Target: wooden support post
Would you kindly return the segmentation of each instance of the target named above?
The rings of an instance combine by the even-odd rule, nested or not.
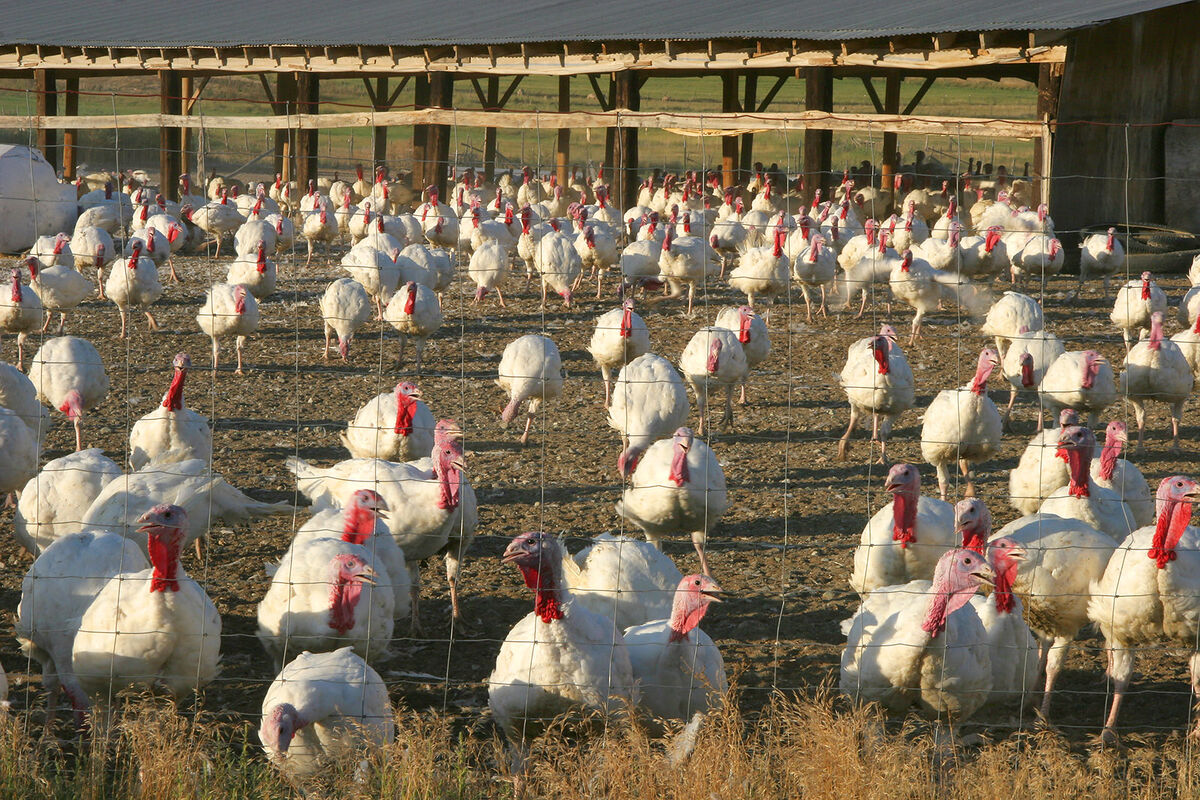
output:
[[[375,126],[373,130],[373,164],[377,166],[381,165],[387,160],[387,148],[388,130],[387,126]],[[375,100],[372,107],[377,111],[387,111],[390,107],[387,103],[389,92],[389,80],[387,76],[382,76],[375,79]]]
[[[306,192],[308,183],[318,177],[318,151],[319,131],[315,129],[297,131],[296,159],[297,163],[297,182],[300,189]],[[297,79],[298,111],[303,114],[319,114],[319,77],[313,73],[298,73]]]
[[[69,181],[76,179],[77,155],[76,150],[77,130],[65,130],[63,134],[63,153],[62,166],[64,178]],[[64,114],[69,117],[78,115],[79,89],[79,77],[65,77],[64,82]]]
[[[447,188],[451,129],[449,125],[440,124],[431,126],[427,142],[427,175],[430,185],[436,185],[443,197],[447,197]],[[453,107],[453,76],[447,73],[436,73],[430,77],[430,106],[449,109]]]
[[[1050,161],[1053,145],[1048,125],[1056,121],[1057,117],[1060,91],[1064,72],[1064,64],[1043,64],[1039,69],[1037,108],[1037,117],[1047,126],[1046,131],[1036,144],[1033,167],[1034,179],[1034,196],[1040,197],[1040,201],[1049,204],[1051,166]]]
[[[194,101],[195,86],[193,77],[185,74],[181,79],[181,92],[183,99],[180,113],[184,115],[190,115]],[[195,144],[193,131],[189,128],[183,128],[180,132],[180,148],[182,156],[182,167],[184,172],[189,172],[189,153],[193,151]]]
[[[738,169],[738,137],[734,135],[722,136],[722,179],[723,187],[732,187],[740,184]],[[721,74],[723,87],[722,98],[722,113],[735,113],[741,110],[738,99],[738,74],[730,72]]]
[[[608,179],[609,185],[614,180],[611,174],[615,172],[617,157],[617,144],[616,127],[607,127],[605,131],[605,140],[604,161],[610,172]],[[612,102],[609,111],[616,107],[617,79],[617,74],[613,73],[610,77],[609,90],[609,97]],[[585,186],[591,180],[585,177]]]
[[[804,133],[803,156],[803,165],[806,191],[809,197],[818,189],[824,190],[831,182],[831,173],[832,132],[810,129]],[[833,111],[833,69],[824,67],[805,68],[806,109],[812,111]]]
[[[285,182],[294,180],[296,175],[293,163],[293,130],[285,129],[277,129],[275,133],[275,171],[280,174]],[[297,114],[297,81],[294,73],[281,72],[276,75],[275,110],[276,114]],[[208,176],[200,175],[198,185],[204,187]]]
[[[54,117],[57,113],[57,103],[56,80],[53,70],[39,69],[34,71],[35,114],[40,117]],[[39,128],[36,133],[36,145],[51,166],[57,170],[59,162],[56,151],[57,133],[54,129]]]
[[[882,139],[881,187],[889,192],[893,188],[894,174],[899,165],[896,158],[897,144],[897,134],[893,132],[884,132]],[[889,73],[885,79],[884,114],[896,114],[899,110],[901,76]],[[902,202],[902,198],[898,196],[893,199],[897,206]]]
[[[569,170],[571,131],[568,127],[557,131],[556,171],[558,184],[566,190],[569,180]],[[558,111],[562,113],[570,112],[570,76],[559,76],[558,85]]]
[[[413,126],[412,149],[412,163],[414,186],[414,191],[423,192],[430,183],[430,171],[428,165],[428,146],[430,125],[424,124],[418,124]],[[420,110],[430,106],[431,82],[428,75],[419,75],[415,78],[414,87],[414,110]]]
[[[488,126],[484,132],[484,142],[483,165],[484,177],[486,181],[490,182],[494,180],[497,143],[497,131],[496,127]],[[488,110],[499,110],[499,76],[488,76],[487,81],[486,97]]]
[[[617,141],[617,148],[612,177],[613,185],[610,194],[613,203],[622,209],[635,205],[638,192],[637,175],[639,155],[638,150],[638,128],[619,128],[616,133]],[[627,71],[617,75],[615,108],[640,112],[640,78],[635,74]]]
[[[182,170],[181,136],[179,128],[162,126],[159,130],[159,188],[165,197],[169,197],[176,192]],[[160,70],[158,74],[159,80],[160,112],[164,114],[180,114],[182,110],[182,85],[179,73],[172,70]]]
[[[757,75],[749,71],[745,76],[744,98],[742,108],[748,113],[752,113],[756,110],[757,102]],[[740,164],[743,174],[749,174],[753,168],[753,133],[741,134],[740,153]],[[776,187],[777,191],[782,191],[783,187]]]

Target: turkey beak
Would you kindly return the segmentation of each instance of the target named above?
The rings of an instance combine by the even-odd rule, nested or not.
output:
[[[367,566],[358,576],[357,578],[359,582],[373,586],[377,584],[376,578],[378,577],[378,573],[371,567]]]
[[[514,541],[508,545],[502,557],[502,563],[513,563],[529,555],[530,552],[524,541]]]
[[[1198,488],[1191,490],[1183,495],[1183,499],[1187,502],[1194,504],[1200,504],[1200,486]]]
[[[1027,552],[1024,547],[1018,545],[1011,548],[1008,553],[1008,557],[1012,560],[1017,561],[1024,561],[1027,557]]]
[[[719,588],[710,588],[701,591],[701,594],[707,598],[710,602],[717,603],[723,602],[723,599],[719,595],[725,594],[723,590]]]
[[[979,567],[973,570],[970,574],[978,579],[982,585],[993,586],[995,577],[994,571],[991,566],[984,562],[981,562]]]

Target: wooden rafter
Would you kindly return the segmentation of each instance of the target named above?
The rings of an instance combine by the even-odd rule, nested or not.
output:
[[[874,108],[877,113],[884,114],[884,108],[883,103],[876,90],[870,77],[864,76],[861,79]]]
[[[503,109],[507,104],[511,97],[522,81],[524,76],[520,75],[516,75],[508,87],[501,96],[497,105],[497,107]]]
[[[763,99],[757,106],[757,112],[764,112],[774,99],[786,81],[788,77],[787,75],[782,75],[777,78],[776,83],[772,86]]]
[[[598,103],[603,111],[612,111],[614,99],[612,85],[607,92],[601,87],[596,75],[588,72],[588,78],[591,84],[593,91]]]
[[[935,81],[936,77],[930,76],[925,78],[922,84],[903,110],[901,115],[909,115],[915,110]]]

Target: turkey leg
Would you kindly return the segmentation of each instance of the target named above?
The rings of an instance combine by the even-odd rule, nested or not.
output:
[[[839,441],[837,458],[844,461],[847,457],[850,437],[857,426],[859,421],[859,413],[856,407],[851,404],[850,419],[849,424],[845,432]]]

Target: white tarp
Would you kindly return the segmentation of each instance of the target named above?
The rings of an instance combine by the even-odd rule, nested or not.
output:
[[[0,217],[4,222],[0,227],[0,253],[18,253],[30,248],[38,236],[73,230],[77,214],[77,192],[73,185],[60,183],[54,170],[39,151],[18,145],[0,145]]]

